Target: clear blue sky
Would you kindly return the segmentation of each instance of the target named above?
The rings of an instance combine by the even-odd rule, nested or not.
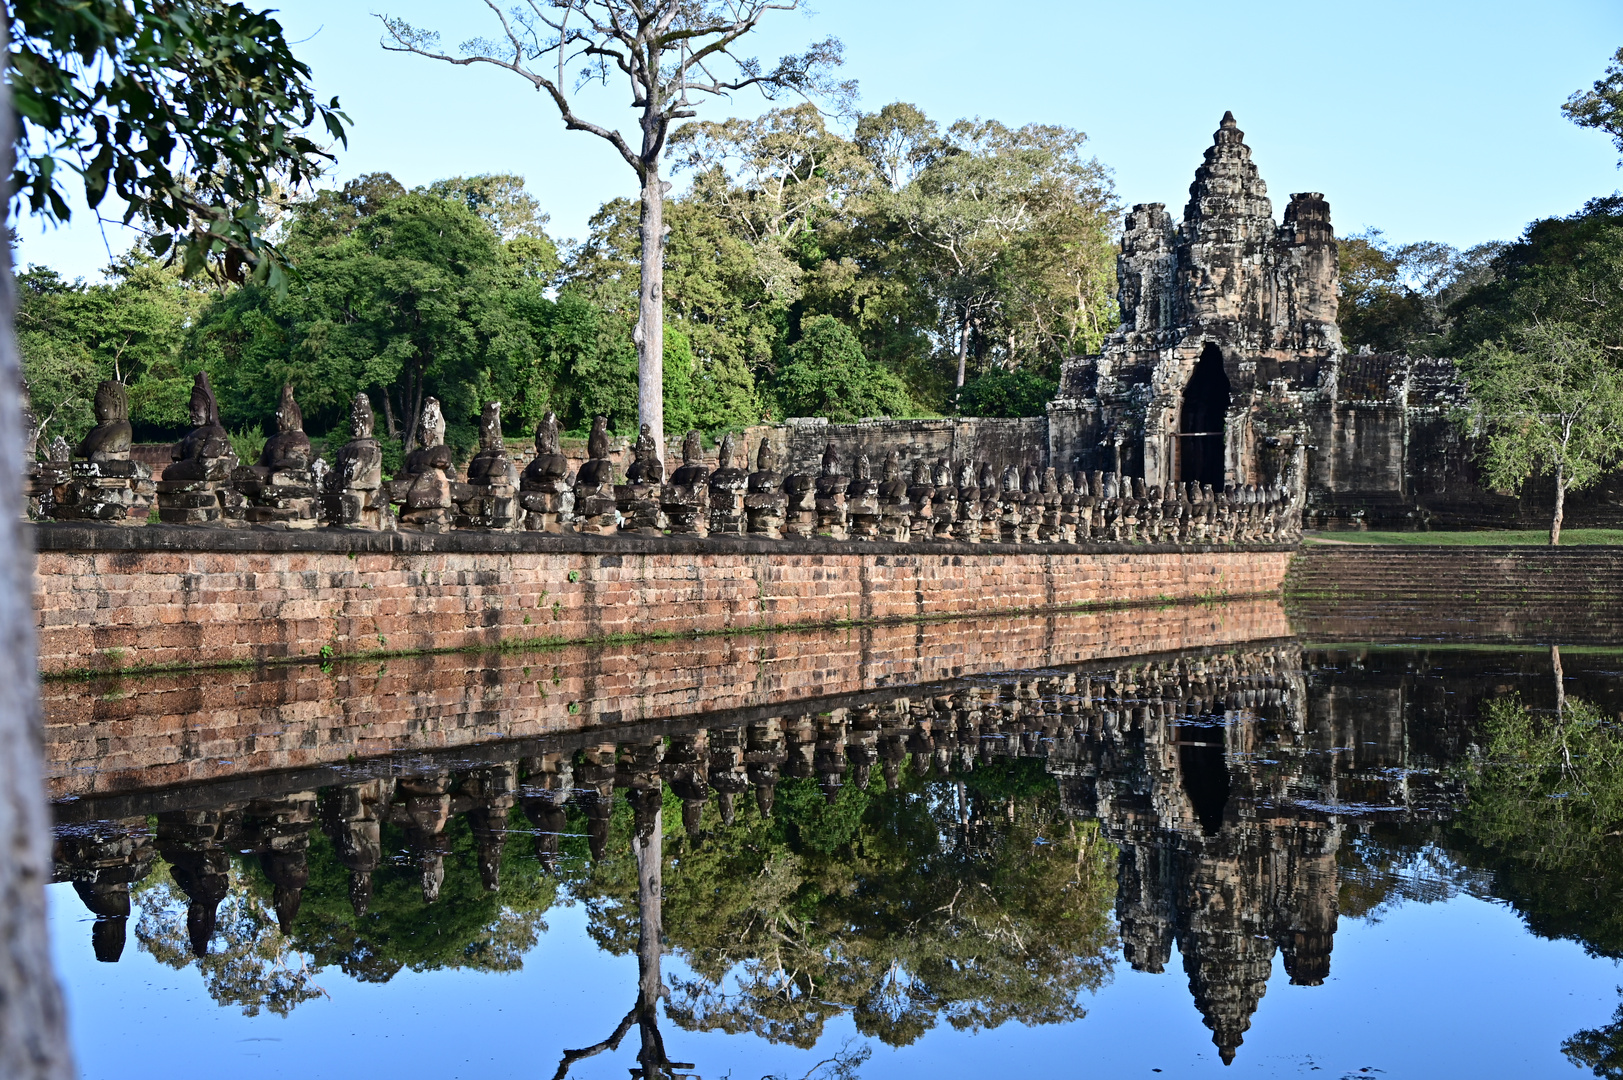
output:
[[[906,99],[944,123],[965,115],[1064,124],[1087,131],[1096,156],[1113,169],[1122,203],[1160,201],[1181,208],[1193,172],[1225,108],[1235,111],[1280,212],[1290,192],[1315,189],[1327,194],[1340,233],[1378,225],[1394,240],[1436,239],[1460,246],[1516,235],[1531,218],[1572,212],[1588,198],[1623,186],[1608,137],[1573,127],[1558,110],[1568,95],[1596,80],[1623,39],[1623,5],[1614,0],[1369,0],[1348,4],[1174,0],[1000,0],[814,0],[815,13],[782,15],[759,36],[758,53],[771,56],[831,33],[847,43],[847,74],[860,81],[864,109]],[[555,235],[579,238],[591,213],[606,199],[636,191],[631,170],[592,135],[564,132],[549,104],[510,73],[461,68],[381,51],[374,11],[388,11],[441,30],[452,45],[492,25],[482,0],[285,0],[276,7],[324,96],[337,94],[356,124],[349,150],[341,153],[335,179],[386,169],[410,186],[452,175],[499,171],[519,172],[552,216]],[[52,233],[25,226],[20,262],[45,262],[73,275],[93,275],[107,260],[100,232],[88,221]],[[595,102],[596,117],[630,120],[623,92]],[[754,95],[742,95],[723,109],[750,114],[765,107]],[[115,251],[129,240],[109,233]]]

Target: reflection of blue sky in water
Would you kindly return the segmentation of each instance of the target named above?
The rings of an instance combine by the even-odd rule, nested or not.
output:
[[[551,1076],[561,1050],[606,1038],[635,992],[637,959],[604,955],[589,941],[582,905],[554,907],[546,917],[550,927],[517,973],[402,972],[386,984],[360,984],[329,967],[314,979],[329,997],[305,1003],[285,1019],[263,1012],[254,1019],[212,1003],[196,970],[162,966],[133,940],[118,965],[97,964],[91,952],[88,915],[68,884],[51,887],[54,947],[67,984],[76,1053],[85,1080],[130,1076],[323,1077],[355,1074],[415,1076]],[[1436,903],[1405,902],[1383,912],[1379,922],[1342,918],[1331,977],[1321,988],[1290,987],[1277,960],[1267,993],[1230,1075],[1345,1075],[1369,1067],[1394,1077],[1583,1076],[1559,1054],[1561,1040],[1609,1020],[1623,975],[1610,961],[1586,958],[1577,944],[1534,939],[1508,907],[1461,895]],[[1176,958],[1163,975],[1138,974],[1118,962],[1113,982],[1085,1004],[1090,1015],[1075,1024],[1043,1029],[1012,1025],[971,1036],[940,1025],[911,1047],[895,1050],[876,1044],[863,1077],[982,1077],[1011,1075],[1074,1076],[1209,1075],[1220,1066]],[[816,1051],[805,1052],[756,1040],[662,1026],[672,1059],[696,1063],[701,1076],[754,1079],[773,1072],[796,1077],[856,1035],[848,1018],[831,1021]],[[635,1062],[634,1032],[617,1052],[578,1064],[570,1076],[620,1079]],[[668,977],[687,974],[678,960],[666,959]]]
[[[121,865],[90,824],[63,827],[59,870],[102,866],[112,887],[145,858],[120,963],[96,963],[86,906],[68,885],[52,886],[54,926],[84,1076],[169,1075],[553,1075],[562,1053],[607,1038],[637,997],[637,879],[630,853],[634,800],[593,801],[615,785],[643,791],[657,768],[665,785],[664,978],[673,1011],[660,1026],[668,1057],[709,1078],[801,1077],[843,1047],[867,1054],[862,1077],[1210,1074],[1220,1061],[1196,1001],[1230,1033],[1240,1075],[1584,1076],[1561,1056],[1562,1041],[1611,1021],[1623,975],[1575,942],[1532,936],[1509,896],[1541,927],[1617,949],[1618,920],[1585,899],[1616,879],[1613,847],[1552,844],[1533,803],[1476,769],[1485,730],[1468,719],[1516,687],[1537,714],[1552,685],[1537,656],[1391,652],[1258,654],[1230,669],[1200,657],[1087,683],[1046,674],[884,711],[806,719],[786,743],[771,743],[778,721],[736,728],[582,751],[570,772],[557,753],[527,759],[517,805],[500,803],[499,769],[444,767],[437,780],[402,778],[374,864],[367,929],[352,931],[353,883],[333,846],[376,810],[337,789],[296,794],[265,792],[235,809],[164,813],[148,854]],[[681,1027],[678,1010],[704,965],[767,956],[778,943],[818,980],[793,1009],[714,1014],[819,1033],[812,1049]],[[1623,703],[1613,656],[1570,660],[1569,732],[1581,688],[1606,731]],[[886,978],[925,997],[893,1002],[919,1038],[897,1049],[856,1033],[886,1028],[849,1011]],[[537,784],[547,776],[577,793],[563,845],[535,840]],[[617,1050],[577,1062],[573,1077],[618,1077],[637,1063],[634,1024]],[[220,902],[208,959],[189,956],[200,931],[177,885]],[[953,1017],[1034,1018],[1041,1008],[1061,1022],[955,1031]],[[783,769],[774,789],[743,757],[773,748]],[[258,862],[233,853],[278,845],[275,895]],[[326,956],[320,969],[277,931],[278,905],[301,942]],[[1123,957],[1100,916],[1114,907],[1134,951]],[[736,1003],[748,968],[771,973],[760,960],[735,966],[722,982]],[[1128,857],[1093,843],[1093,813]],[[734,825],[720,825],[715,791],[739,811]],[[308,880],[297,917],[287,889]],[[755,811],[777,791],[772,823]],[[1204,983],[1192,987],[1180,945]],[[1532,862],[1559,847],[1565,862]]]

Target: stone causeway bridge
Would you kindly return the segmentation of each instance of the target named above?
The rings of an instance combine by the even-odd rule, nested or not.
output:
[[[728,435],[710,459],[696,431],[685,439],[682,464],[669,475],[646,428],[623,464],[614,461],[604,419],[597,420],[578,469],[561,453],[558,423],[549,413],[536,432],[536,454],[521,471],[503,439],[499,403],[484,407],[480,448],[462,471],[455,465],[438,402],[429,399],[420,426],[420,445],[389,480],[367,396],[354,399],[351,436],[329,465],[314,453],[290,387],[284,391],[274,435],[255,465],[238,461],[205,374],[198,374],[190,405],[193,428],[158,476],[133,457],[124,387],[105,382],[96,396],[98,424],[74,452],[61,445],[27,477],[38,560],[37,591],[42,671],[55,674],[546,644],[646,636],[747,631],[1273,594],[1300,539],[1302,496],[1290,471],[1274,486],[1146,485],[1142,478],[1090,472],[887,453],[877,473],[865,451],[847,461],[831,441],[815,474],[782,470],[772,441],[760,439],[751,470],[744,445]]]

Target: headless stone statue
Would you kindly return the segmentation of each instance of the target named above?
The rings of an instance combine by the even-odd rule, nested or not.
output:
[[[132,442],[126,387],[120,382],[108,379],[99,385],[93,402],[97,423],[78,445],[75,462],[48,463],[36,469],[30,485],[30,496],[38,488],[42,501],[50,506],[51,516],[66,520],[145,521],[155,492],[147,468],[129,459]],[[48,500],[43,497],[47,480],[50,484]]]
[[[718,454],[718,466],[708,479],[710,506],[710,535],[743,535],[747,527],[744,506],[749,474],[739,464],[738,444],[731,433],[724,436]]]
[[[946,458],[938,458],[931,469],[931,478],[933,486],[931,538],[939,541],[951,539],[953,525],[957,515],[958,489],[954,479],[952,467]]]
[[[787,497],[783,491],[784,477],[778,470],[777,456],[768,438],[763,438],[758,446],[756,469],[748,478],[748,493],[745,500],[748,530],[751,535],[774,539],[781,538],[786,517]]]
[[[640,429],[633,453],[633,461],[626,471],[627,483],[615,487],[616,504],[621,520],[621,531],[654,536],[663,535],[662,501],[664,478],[664,468],[657,443],[649,425],[643,424]]]
[[[198,523],[240,524],[244,522],[244,499],[230,483],[239,463],[228,434],[220,422],[218,404],[206,374],[200,371],[195,378],[189,406],[192,429],[175,450],[175,462],[166,468],[157,487],[160,521],[173,524]]]
[[[328,523],[338,527],[392,532],[394,524],[382,478],[382,450],[374,434],[375,416],[366,393],[358,393],[353,400],[350,419],[352,438],[337,451],[335,465],[327,480],[324,498],[325,515]]]
[[[887,455],[877,493],[876,537],[893,542],[907,542],[912,532],[912,505],[907,498],[907,483],[903,478],[899,452],[891,451]],[[866,515],[851,520],[853,536],[864,538],[861,534],[866,531]],[[848,516],[852,513],[853,500],[848,496]]]
[[[959,467],[957,479],[957,499],[952,526],[952,537],[960,542],[979,543],[982,539],[982,504],[976,469],[971,461],[965,461]]]
[[[818,476],[814,473],[787,471],[783,481],[783,492],[785,496],[785,511],[784,536],[807,540],[817,534],[817,488]]]
[[[519,522],[519,473],[507,450],[502,428],[501,402],[488,402],[482,410],[480,428],[480,449],[469,462],[466,483],[451,485],[457,508],[456,523],[458,527],[502,531],[511,531]]]
[[[1041,477],[1039,493],[1041,498],[1041,517],[1037,530],[1037,538],[1040,542],[1049,543],[1058,542],[1061,538],[1061,504],[1062,496],[1057,471],[1051,467],[1047,467]]]
[[[997,474],[991,464],[982,462],[978,472],[978,485],[982,509],[981,517],[983,542],[997,542],[1001,541],[1002,491]]]
[[[685,437],[682,448],[683,462],[674,472],[663,488],[661,497],[663,510],[669,530],[674,535],[708,536],[708,480],[710,471],[705,462],[701,434],[697,431],[689,431]]]
[[[915,540],[930,540],[933,534],[934,501],[936,493],[929,464],[922,458],[914,462],[910,482],[906,489],[906,498],[912,512],[911,535]]]
[[[580,467],[575,484],[576,530],[585,533],[611,534],[617,531],[618,525],[613,486],[613,460],[609,457],[610,447],[606,417],[599,416],[594,421],[588,440],[588,460]]]
[[[455,518],[452,486],[455,470],[452,453],[444,441],[446,426],[437,398],[429,397],[424,404],[417,431],[420,448],[407,455],[402,472],[391,484],[391,500],[404,506],[398,518],[401,526],[427,532],[445,532],[453,526]]]
[[[879,507],[878,498],[879,481],[873,477],[872,466],[867,454],[863,452],[858,455],[851,480],[847,487],[846,509],[848,534],[850,539],[871,540],[878,538]]]
[[[842,540],[846,538],[846,495],[848,484],[842,475],[839,457],[834,442],[826,445],[822,460],[821,473],[815,484],[817,524],[816,535],[831,539]]]
[[[238,469],[234,475],[235,487],[247,498],[246,519],[252,523],[294,528],[308,528],[316,525],[318,484],[311,470],[312,446],[303,429],[302,414],[296,402],[291,384],[284,384],[276,415],[277,433],[267,440],[258,464]]]
[[[562,451],[557,416],[549,410],[538,425],[535,436],[536,457],[525,467],[520,484],[520,502],[524,515],[525,530],[559,533],[573,518],[574,492],[567,478],[569,463]]]
[[[1006,543],[1020,543],[1024,520],[1025,506],[1019,467],[1010,464],[1004,471],[1000,483],[1001,497],[999,507],[1000,539]]]

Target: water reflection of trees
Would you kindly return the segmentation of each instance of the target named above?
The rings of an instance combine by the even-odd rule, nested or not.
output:
[[[1017,1017],[1024,1023],[1060,1023],[1083,1016],[1079,995],[1097,988],[1109,972],[1114,853],[1093,824],[1068,821],[1040,761],[984,767],[959,778],[924,778],[905,768],[895,789],[877,792],[846,784],[829,801],[815,779],[789,779],[779,784],[771,817],[748,805],[726,826],[715,807],[706,807],[696,828],[668,839],[674,869],[665,881],[665,934],[690,974],[672,979],[668,1014],[682,1028],[746,1032],[803,1047],[815,1045],[830,1017],[849,1012],[862,1034],[904,1046],[943,1020],[959,1030],[995,1027]],[[618,815],[607,858],[580,867],[569,888],[588,902],[593,936],[610,952],[629,952],[637,913],[629,845],[620,841],[625,825]],[[667,792],[667,810],[680,810],[680,799]]]
[[[1558,650],[1551,650],[1557,689],[1554,709],[1533,709],[1517,694],[1485,702],[1482,751],[1464,766],[1470,798],[1452,825],[1463,856],[1493,872],[1497,894],[1511,901],[1531,931],[1543,937],[1573,939],[1591,955],[1623,959],[1623,716],[1612,716],[1591,702],[1565,694]],[[1610,1024],[1576,1033],[1561,1046],[1570,1061],[1608,1080],[1623,1078],[1623,1009],[1620,1005]]]
[[[1301,653],[1285,648],[1020,677],[798,715],[541,751],[511,761],[451,768],[415,761],[397,775],[177,810],[172,797],[155,817],[67,828],[58,836],[59,871],[96,915],[96,955],[117,959],[135,881],[142,910],[136,939],[169,965],[196,962],[220,1002],[282,1012],[318,993],[324,968],[379,982],[407,969],[514,970],[536,942],[555,903],[584,904],[590,936],[607,952],[639,958],[639,982],[625,1015],[605,1017],[602,1042],[571,1052],[560,1068],[638,1036],[640,1076],[674,1075],[658,1026],[746,1033],[801,1047],[816,1044],[832,1018],[849,1014],[862,1036],[904,1046],[940,1024],[965,1029],[1074,1020],[1118,953],[1138,970],[1162,971],[1177,947],[1196,1004],[1225,1059],[1234,1056],[1279,955],[1293,982],[1315,986],[1327,977],[1338,916],[1374,917],[1397,902],[1441,900],[1461,890],[1510,898],[1535,930],[1615,956],[1621,942],[1617,730],[1602,710],[1568,699],[1559,729],[1548,725],[1548,673],[1447,674],[1423,657]],[[1612,1077],[1623,1013],[1612,1026],[1574,1036],[1568,1055]],[[851,1070],[861,1050],[826,1062],[825,1073]],[[1528,708],[1504,703],[1518,687]]]

